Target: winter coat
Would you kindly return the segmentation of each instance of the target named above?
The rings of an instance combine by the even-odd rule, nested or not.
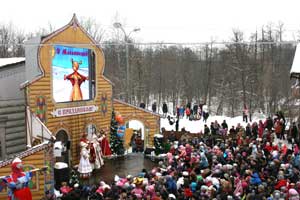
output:
[[[265,123],[265,128],[268,128],[266,129],[271,130],[273,126],[273,122],[271,118],[268,118]]]
[[[171,177],[167,177],[166,186],[167,189],[169,193],[176,193],[177,191],[177,185],[175,180]]]
[[[228,126],[226,122],[223,122],[221,125],[223,129],[228,129]]]
[[[157,109],[156,103],[153,103],[152,106],[152,111],[155,112],[156,112],[156,107]]]
[[[283,128],[281,123],[279,122],[281,121],[277,121],[275,124],[275,132],[276,134],[280,134],[282,132],[282,128]]]
[[[258,134],[258,125],[257,124],[253,124],[252,129],[252,133],[256,138]]]
[[[166,103],[163,103],[163,108],[162,106],[163,113],[168,113],[168,108]]]
[[[291,133],[291,137],[295,139],[296,139],[298,134],[298,130],[296,125],[293,125],[290,132]]]
[[[181,107],[179,109],[179,114],[180,116],[184,116],[184,109],[185,108]]]
[[[246,136],[251,136],[251,130],[250,126],[247,126],[246,129]]]
[[[250,184],[255,185],[260,185],[262,182],[258,174],[259,173],[253,173],[251,178],[250,179]]]
[[[198,105],[196,103],[193,107],[193,112],[196,113],[198,112]]]
[[[274,189],[279,190],[280,190],[281,187],[286,187],[287,185],[287,180],[283,179],[284,180],[279,180],[275,186],[274,185]]]
[[[191,108],[191,103],[187,103],[186,108],[190,108],[189,109]]]
[[[201,169],[203,169],[209,167],[208,159],[207,158],[204,153],[201,153],[201,157],[199,165]]]
[[[209,127],[206,126],[204,130],[204,134],[206,135],[210,133],[210,131]]]
[[[140,103],[140,108],[146,109],[145,108],[145,103],[141,102],[143,103]]]
[[[299,169],[300,169],[300,155],[296,155],[293,161],[293,166],[294,166]]]
[[[185,111],[187,116],[190,116],[191,113],[190,108],[187,107]]]

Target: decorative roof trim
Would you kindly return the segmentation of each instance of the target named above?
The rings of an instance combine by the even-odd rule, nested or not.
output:
[[[33,147],[25,151],[18,154],[14,155],[14,158],[1,161],[0,162],[0,168],[4,167],[12,163],[13,159],[16,157],[20,158],[21,159],[25,158],[38,152],[46,149],[50,147],[51,145],[52,147],[52,143],[48,142],[47,143],[43,143],[39,145]]]
[[[163,116],[157,113],[155,113],[149,110],[145,109],[139,107],[125,102],[117,99],[113,99],[114,102],[120,103],[126,105],[130,107],[136,108],[137,109],[151,114],[159,117],[161,117]]]
[[[45,43],[55,36],[59,34],[68,28],[72,26],[73,26],[74,29],[78,28],[83,32],[84,32],[87,37],[91,40],[91,44],[89,45],[93,45],[102,53],[103,57],[103,65],[102,69],[101,74],[105,80],[114,86],[114,82],[113,84],[104,74],[105,62],[105,58],[103,50],[100,47],[91,35],[80,25],[75,13],[74,13],[72,18],[70,22],[66,25],[55,31],[46,36],[42,39],[40,44],[44,44]],[[40,51],[43,45],[40,45],[38,51],[38,63],[40,70],[41,68],[42,73],[36,77],[32,80],[27,83],[28,84],[21,85],[21,89],[30,85],[41,78],[45,76],[45,73],[43,68],[42,67],[40,56]]]

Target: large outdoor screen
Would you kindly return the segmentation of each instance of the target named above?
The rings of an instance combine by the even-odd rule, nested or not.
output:
[[[58,45],[54,45],[52,53],[53,58],[52,61],[52,65],[53,97],[56,102],[65,102],[86,100],[90,99],[90,92],[91,92],[89,84],[90,84],[89,78],[90,64],[90,50],[85,48],[78,48],[66,46]]]

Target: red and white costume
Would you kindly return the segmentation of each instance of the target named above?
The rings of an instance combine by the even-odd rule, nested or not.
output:
[[[90,175],[92,171],[92,167],[89,160],[90,155],[89,154],[89,150],[87,149],[89,145],[87,140],[86,138],[82,138],[80,142],[81,150],[80,156],[81,155],[79,166],[78,169],[78,171],[83,178],[88,178]]]
[[[100,145],[98,141],[99,140],[96,134],[93,134],[92,139],[90,146],[90,162],[92,166],[92,169],[100,169],[104,164],[104,162],[102,158],[102,153]]]
[[[30,181],[32,176],[32,172],[23,172],[23,166],[22,162],[19,158],[15,158],[12,163],[12,171],[11,175],[4,178],[3,181],[6,182],[7,187],[9,188],[8,197],[9,200],[32,200],[32,195],[30,190],[28,186],[29,181]]]

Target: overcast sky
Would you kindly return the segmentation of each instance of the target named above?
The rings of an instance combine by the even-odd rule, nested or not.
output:
[[[129,32],[134,28],[139,27],[141,31],[130,35],[140,42],[189,42],[193,43],[200,42],[208,42],[212,39],[219,41],[228,41],[232,33],[232,29],[239,29],[245,32],[247,37],[257,29],[259,30],[264,25],[271,23],[276,25],[280,22],[284,22],[285,36],[290,40],[297,38],[300,27],[300,1],[292,0],[194,0],[106,0],[74,0],[70,1],[58,0],[45,1],[29,0],[6,0],[1,2],[0,23],[7,23],[11,22],[20,29],[26,32],[31,31],[33,32],[43,27],[46,28],[50,22],[55,28],[60,28],[69,22],[74,12],[80,18],[94,18],[106,31],[108,35],[112,29],[112,25],[117,16],[124,26],[126,31]]]

